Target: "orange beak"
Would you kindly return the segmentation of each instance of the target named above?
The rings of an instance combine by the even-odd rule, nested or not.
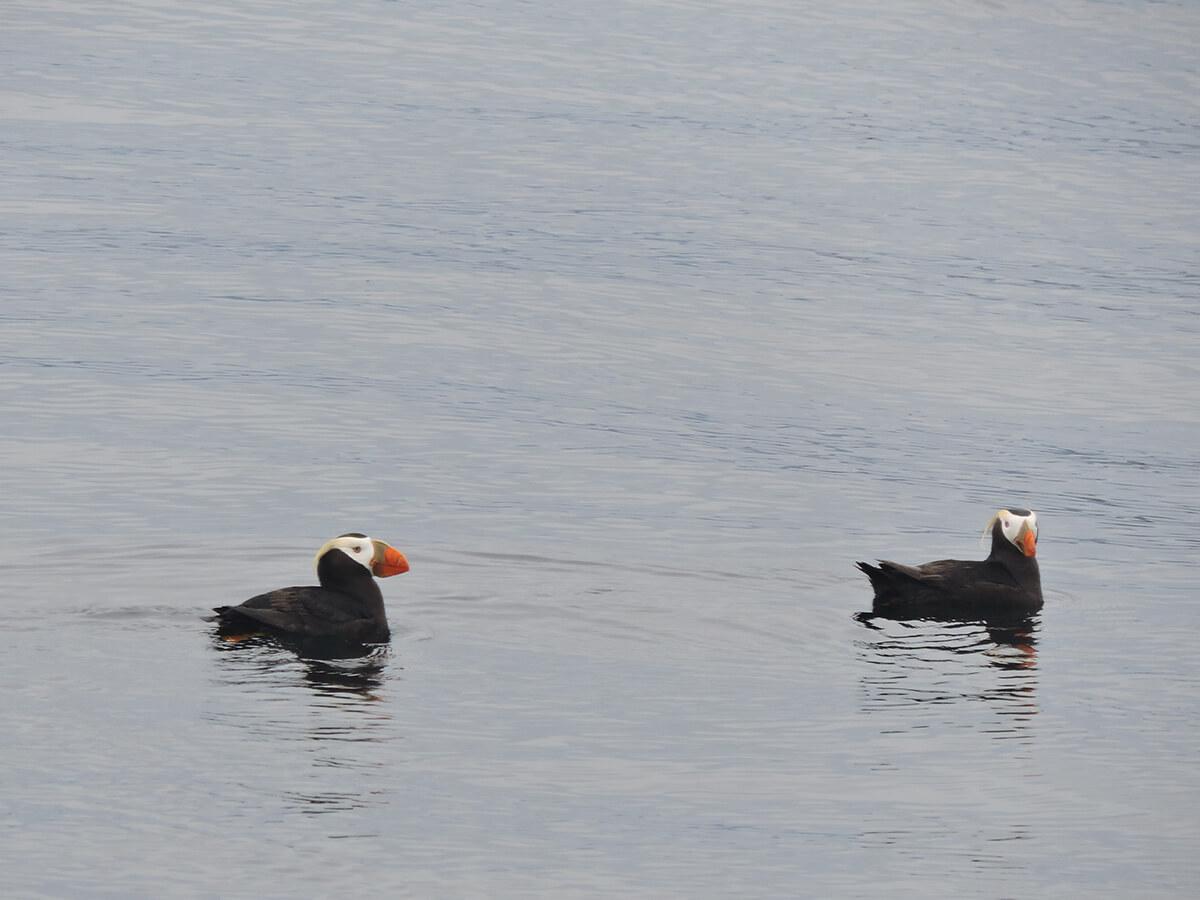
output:
[[[372,573],[378,577],[387,577],[402,574],[409,571],[409,563],[401,552],[382,541],[373,541],[375,547],[374,560],[372,566]]]
[[[1025,556],[1031,558],[1036,556],[1036,539],[1034,533],[1031,529],[1026,528],[1020,539],[1019,546]]]

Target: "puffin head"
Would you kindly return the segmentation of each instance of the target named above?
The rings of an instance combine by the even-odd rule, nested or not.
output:
[[[1031,558],[1035,556],[1038,530],[1036,513],[1028,509],[1015,508],[1011,509],[1000,509],[990,520],[984,530],[984,539],[998,523],[1004,537],[1021,551],[1024,556]]]
[[[329,552],[339,551],[360,564],[376,577],[386,577],[406,573],[409,569],[409,564],[402,553],[385,542],[372,539],[360,533],[347,533],[339,536],[327,542],[320,548],[313,561],[314,571],[318,568],[321,559]]]

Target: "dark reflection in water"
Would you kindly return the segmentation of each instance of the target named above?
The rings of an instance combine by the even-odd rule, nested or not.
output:
[[[212,643],[220,673],[220,710],[209,716],[217,724],[237,730],[258,774],[254,788],[278,803],[282,809],[310,816],[363,809],[386,802],[387,788],[377,783],[389,742],[399,739],[393,719],[378,693],[385,683],[392,652],[389,645],[351,645],[329,642],[296,641],[274,636],[256,636],[234,641],[214,635]],[[271,761],[287,755],[294,763],[283,771]],[[294,766],[297,759],[307,760],[308,766]],[[302,749],[300,758],[288,747]]]
[[[873,612],[856,613],[855,619],[867,628],[881,632],[886,630],[883,623],[891,623],[911,631],[922,630],[942,625],[944,634],[956,634],[965,628],[978,634],[981,629],[987,636],[967,646],[961,646],[957,639],[950,641],[944,649],[957,653],[983,652],[994,660],[1017,666],[1030,666],[1036,663],[1036,633],[1040,623],[1040,615],[1026,616],[998,617],[984,619],[968,618],[958,619],[950,618],[914,620],[910,619],[896,619]]]
[[[356,695],[376,700],[373,693],[382,686],[384,673],[391,656],[390,646],[383,644],[354,644],[328,639],[292,639],[280,636],[258,635],[233,641],[214,634],[214,646],[219,652],[238,654],[236,669],[244,674],[247,670],[271,673],[291,669],[294,660],[302,664],[304,681],[319,694],[340,695]]]
[[[377,658],[360,659],[352,666],[335,664],[326,660],[314,659],[304,660],[306,665],[305,677],[308,684],[321,693],[330,694],[356,694],[376,700],[374,693],[383,683],[382,675],[386,667],[386,658],[381,656]]]
[[[984,620],[896,620],[870,613],[860,613],[854,618],[872,633],[872,637],[858,643],[867,661],[876,668],[864,681],[870,708],[983,701],[993,713],[1004,717],[1002,726],[995,730],[1003,736],[1015,736],[1024,731],[1038,711],[1036,695],[1037,681],[1036,639],[1040,623],[1039,616]]]

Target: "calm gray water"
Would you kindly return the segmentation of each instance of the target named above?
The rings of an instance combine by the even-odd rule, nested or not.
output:
[[[1200,6],[1187,2],[618,3],[130,2],[5,3],[0,37],[0,566],[4,895],[16,897],[1192,897],[1200,880],[1200,683],[1196,663],[1200,507]],[[979,624],[858,622],[871,593],[854,560],[983,556],[976,537],[993,510],[1012,503],[1037,509],[1046,606],[1023,650],[1006,650]],[[318,661],[269,642],[221,643],[201,618],[209,607],[312,578],[308,560],[327,538],[361,529],[404,550],[413,571],[383,584],[397,636],[365,658]]]

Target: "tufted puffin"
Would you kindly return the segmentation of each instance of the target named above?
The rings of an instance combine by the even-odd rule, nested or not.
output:
[[[407,572],[410,566],[402,553],[386,543],[357,533],[348,533],[332,539],[322,546],[313,561],[320,586],[301,586],[282,588],[250,598],[240,605],[215,608],[218,632],[223,635],[241,635],[259,633],[284,633],[297,638],[330,637],[348,641],[370,643],[387,641],[390,635],[382,595],[374,576],[387,577]]]
[[[976,561],[940,560],[917,566],[908,566],[881,560],[878,567],[861,562],[856,564],[869,578],[875,593],[873,614],[897,619],[940,618],[990,618],[1002,616],[1030,615],[1041,609],[1043,602],[1038,565],[1035,558],[1038,529],[1036,514],[1026,508],[999,509],[984,529],[983,538],[990,532],[993,539],[988,559]]]

